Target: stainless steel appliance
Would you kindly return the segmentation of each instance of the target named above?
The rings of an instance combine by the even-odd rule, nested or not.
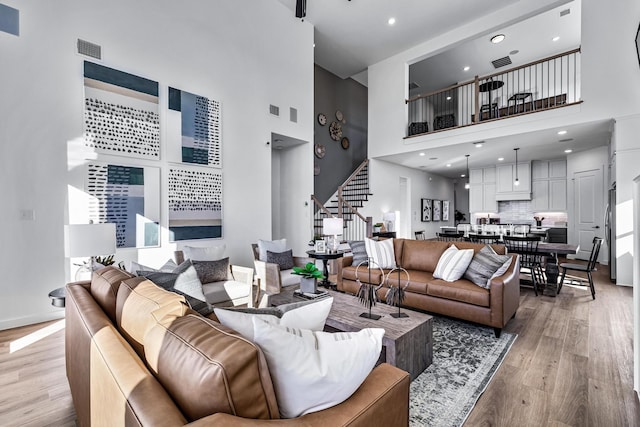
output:
[[[609,262],[610,280],[615,283],[616,281],[616,250],[615,227],[616,201],[616,183],[614,182],[609,190],[608,199],[608,203],[605,212],[605,237],[607,245],[609,249]]]

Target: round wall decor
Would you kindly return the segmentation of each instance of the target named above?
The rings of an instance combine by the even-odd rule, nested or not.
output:
[[[335,116],[338,121],[342,121],[344,116],[341,110],[336,110]]]
[[[349,148],[349,143],[350,145],[349,139],[347,137],[343,137],[341,141],[341,145],[344,150],[345,148],[345,150]]]
[[[325,152],[326,150],[324,145],[320,144],[315,144],[314,149],[315,156],[321,159],[322,158],[325,156]]]
[[[327,121],[327,118],[325,114],[321,113],[317,116],[318,123],[323,126],[326,125]]]
[[[339,141],[342,136],[342,128],[341,126],[338,122],[334,121],[330,124],[329,130],[330,136],[332,140]]]

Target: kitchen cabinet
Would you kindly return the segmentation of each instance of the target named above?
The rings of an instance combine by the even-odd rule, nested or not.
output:
[[[484,213],[492,213],[498,211],[498,206],[496,200],[496,167],[494,167],[470,170],[469,209],[471,213],[481,212]]]
[[[496,171],[496,201],[519,200],[531,200],[531,162],[519,162],[517,166],[517,175],[520,185],[514,185],[514,181],[516,177],[516,164],[505,164],[497,166]]]
[[[567,205],[566,168],[566,160],[562,159],[561,160],[545,161],[534,161],[532,167],[532,175],[533,179],[532,186],[532,207],[534,212],[545,211],[567,211]]]

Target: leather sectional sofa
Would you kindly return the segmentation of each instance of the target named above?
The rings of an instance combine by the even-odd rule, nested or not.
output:
[[[475,254],[486,245],[463,242],[448,242],[400,239],[394,239],[394,254],[397,265],[407,270],[410,276],[410,281],[405,291],[403,306],[433,313],[444,315],[493,327],[497,338],[502,329],[515,314],[519,305],[520,290],[519,283],[519,257],[512,254],[513,260],[507,271],[502,276],[491,279],[490,289],[485,289],[463,278],[454,282],[447,282],[433,277],[433,273],[441,256],[447,248],[453,244],[459,249],[474,249]],[[380,269],[372,268],[370,274],[367,267],[352,265],[353,256],[347,256],[338,260],[338,269],[337,288],[341,291],[356,294],[360,285],[357,280],[378,285],[381,281]],[[398,278],[394,273],[378,292],[380,299],[384,300],[390,285],[398,286]],[[505,247],[501,245],[491,245],[497,254],[505,254]],[[406,285],[406,275],[401,272],[400,283]],[[384,270],[385,275],[391,270]]]
[[[408,426],[409,377],[407,373],[387,364],[381,364],[373,370],[354,394],[344,402],[333,407],[291,419],[281,419],[269,370],[261,349],[232,330],[219,324],[213,314],[206,318],[188,308],[183,297],[160,288],[148,280],[130,275],[116,268],[107,267],[94,273],[91,281],[67,284],[65,350],[67,374],[79,426],[270,426],[274,425],[335,426]]]

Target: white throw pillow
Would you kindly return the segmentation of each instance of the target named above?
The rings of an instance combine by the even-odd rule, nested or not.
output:
[[[281,416],[285,418],[293,418],[334,406],[348,399],[360,386],[374,367],[380,355],[384,330],[380,328],[364,329],[358,332],[346,332],[330,333],[273,325],[261,319],[254,318],[255,337],[254,341],[262,350],[265,355],[274,386]]]
[[[133,274],[137,276],[137,271],[147,271],[168,272],[172,272],[176,267],[177,269],[177,264],[173,260],[169,259],[166,263],[159,268],[154,268],[143,265],[135,261],[131,261],[129,267],[128,271]]]
[[[455,245],[451,245],[441,256],[433,274],[434,278],[442,279],[449,282],[452,282],[460,279],[464,274],[472,260],[474,255],[474,250],[472,249],[459,250]]]
[[[207,247],[197,247],[185,246],[183,249],[184,258],[189,259],[193,261],[217,261],[222,259],[225,257],[225,253],[226,245],[223,245]]]
[[[273,324],[278,324],[287,327],[294,327],[316,331],[322,331],[333,303],[333,297],[329,297],[318,300],[298,303],[287,304],[276,307],[248,309],[244,308],[229,309],[223,308],[214,308],[215,313],[221,324],[233,329],[250,341],[254,341],[254,328],[252,319],[256,317]]]
[[[284,239],[272,241],[264,240],[259,239],[257,245],[258,243],[259,255],[259,260],[267,262],[267,251],[275,253],[281,253],[287,251],[286,242],[286,238]]]
[[[365,245],[367,256],[373,260],[381,269],[391,269],[396,268],[393,239],[388,239],[377,241],[371,239],[365,238]]]

